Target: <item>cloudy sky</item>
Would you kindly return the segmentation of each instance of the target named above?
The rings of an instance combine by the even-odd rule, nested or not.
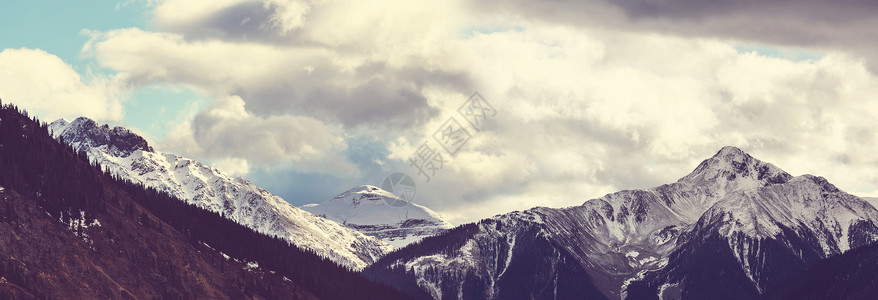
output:
[[[865,0],[748,1],[644,0],[531,1],[279,0],[28,1],[4,0],[0,6],[0,98],[36,113],[44,120],[85,116],[113,125],[126,126],[144,135],[156,149],[204,161],[236,176],[242,176],[298,205],[324,201],[358,184],[379,185],[386,175],[400,171],[417,178],[416,202],[431,207],[456,224],[535,206],[567,207],[616,190],[649,187],[677,180],[724,145],[734,145],[795,175],[808,173],[824,176],[844,190],[861,196],[878,196],[878,30],[878,3]],[[409,162],[423,145],[438,147],[433,135],[450,119],[458,120],[471,136],[454,156],[445,153],[443,164],[428,181]],[[457,111],[476,91],[494,108],[476,131]]]

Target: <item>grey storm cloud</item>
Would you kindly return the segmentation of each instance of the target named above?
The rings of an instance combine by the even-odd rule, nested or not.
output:
[[[340,86],[330,78],[348,77],[336,69],[323,68],[306,76],[293,76],[266,83],[258,88],[242,88],[234,92],[248,100],[248,108],[258,115],[268,115],[280,112],[291,113],[302,113],[338,122],[347,128],[362,126],[379,126],[405,128],[420,126],[437,115],[439,110],[430,106],[421,91],[427,85],[442,86],[456,90],[472,90],[471,84],[467,75],[463,74],[427,70],[416,66],[402,69],[388,68],[381,63],[373,63],[358,68],[355,77],[358,83],[352,86]]]
[[[185,136],[197,143],[200,154],[211,158],[240,158],[260,164],[282,166],[287,163],[292,163],[297,169],[308,172],[323,171],[357,174],[356,167],[341,154],[347,150],[347,143],[334,133],[331,127],[316,119],[309,117],[285,115],[261,118],[244,111],[244,101],[239,97],[233,96],[215,101],[209,108],[197,114],[191,122],[191,136]]]
[[[166,27],[172,31],[178,31],[191,38],[204,37],[211,37],[234,38],[245,40],[251,39],[266,40],[274,35],[269,21],[275,12],[272,7],[267,7],[259,2],[244,2],[223,9],[199,21],[199,26],[179,26],[171,25]]]
[[[219,39],[231,41],[294,45],[307,44],[306,40],[302,39],[297,32],[283,32],[272,19],[278,12],[279,6],[275,4],[269,4],[258,1],[245,1],[218,10],[201,18],[196,18],[184,20],[162,21],[157,22],[157,26],[164,31],[182,34],[188,39],[196,40],[209,39]]]
[[[359,134],[397,136],[421,128],[440,114],[440,109],[426,97],[430,90],[455,91],[472,91],[474,83],[468,72],[442,64],[441,55],[431,52],[434,47],[420,47],[431,39],[417,40],[396,33],[397,27],[361,26],[334,22],[338,7],[315,7],[305,2],[259,1],[241,1],[213,5],[208,2],[166,1],[156,6],[152,22],[158,32],[132,28],[92,33],[92,38],[83,48],[83,56],[95,58],[101,66],[119,72],[118,78],[131,86],[170,85],[196,88],[212,99],[211,107],[194,114],[191,120],[175,129],[165,143],[172,149],[185,149],[212,159],[233,157],[265,165],[280,162],[294,162],[300,170],[317,171],[319,164],[342,163],[330,169],[348,171],[355,169],[344,155],[347,151],[344,131],[352,130]],[[361,21],[365,24],[386,22],[367,13]],[[321,38],[340,34],[339,43]],[[224,110],[232,101],[235,108],[231,116]],[[348,36],[349,32],[363,29],[367,33]],[[434,24],[425,20],[423,26],[429,27]],[[321,15],[323,21],[311,19]],[[320,156],[321,151],[332,155]]]
[[[282,161],[284,157],[291,157],[297,159],[307,156],[309,151],[328,151],[339,143],[329,129],[322,123],[312,118],[291,116],[281,116],[265,118],[255,118],[239,109],[243,107],[240,98],[233,98],[226,100],[220,100],[220,104],[198,114],[193,120],[194,137],[208,154],[220,156],[225,155],[241,156],[255,160],[260,159],[266,162],[273,162]]]
[[[247,110],[258,116],[306,115],[349,128],[364,126],[387,128],[416,128],[438,115],[438,110],[430,106],[423,92],[427,86],[457,91],[473,91],[475,82],[466,71],[443,67],[416,55],[395,63],[382,52],[375,58],[375,46],[387,43],[377,36],[373,39],[350,39],[339,45],[315,40],[314,33],[299,27],[287,28],[289,21],[278,19],[290,8],[271,1],[243,1],[182,19],[173,9],[155,13],[154,24],[164,32],[157,33],[134,30],[121,30],[101,34],[86,46],[86,52],[97,57],[105,67],[125,72],[131,85],[140,86],[156,83],[187,84],[209,88],[219,94],[238,95],[246,102]],[[302,17],[305,24],[313,14],[326,15],[331,13],[303,2]],[[143,45],[132,44],[148,39],[154,40]],[[249,72],[237,68],[248,64]]]
[[[364,62],[352,72],[333,61],[333,55],[310,48],[279,49],[274,47],[258,48],[254,52],[267,52],[266,57],[239,52],[254,51],[246,46],[219,47],[136,30],[126,30],[107,34],[91,46],[103,65],[126,73],[128,81],[135,85],[148,85],[154,83],[191,84],[242,97],[246,102],[247,110],[259,116],[285,115],[307,115],[350,128],[364,125],[403,128],[421,125],[437,115],[437,110],[429,105],[422,91],[427,86],[465,91],[472,90],[471,78],[466,73],[431,69],[418,65],[388,67],[384,62]],[[146,46],[137,45],[129,40],[146,41]],[[239,55],[230,59],[226,55]],[[302,58],[296,56],[302,51]]]
[[[409,126],[422,123],[428,118],[435,115],[435,110],[429,107],[425,98],[415,89],[403,86],[395,86],[380,78],[375,78],[349,89],[334,87],[330,85],[320,86],[287,85],[281,84],[261,89],[243,89],[237,92],[249,100],[247,107],[257,114],[265,115],[283,112],[296,112],[337,121],[347,127],[354,127],[360,125],[393,125]]]
[[[397,128],[408,128],[421,125],[438,114],[437,109],[430,107],[422,93],[423,87],[428,85],[445,87],[463,91],[472,90],[472,81],[466,73],[437,70],[415,64],[403,67],[389,67],[382,61],[368,61],[357,67],[352,76],[325,57],[308,63],[312,66],[308,71],[293,69],[278,72],[276,77],[255,85],[238,85],[232,92],[247,100],[247,108],[257,115],[304,114],[340,123],[347,128],[363,125]],[[288,33],[278,26],[276,17],[282,8],[275,3],[256,1],[239,3],[219,10],[202,18],[180,23],[171,22],[159,24],[161,28],[181,34],[187,39],[218,39],[230,41],[245,41],[271,44],[325,47],[305,37],[299,29]],[[190,80],[196,82],[202,80],[203,73],[193,73]],[[356,50],[335,46],[333,50],[344,53]],[[341,84],[336,81],[340,78],[348,78],[349,83]]]
[[[874,12],[878,7],[874,1],[858,0],[825,1],[817,0],[771,0],[765,1],[743,0],[721,1],[675,0],[654,0],[650,1],[636,0],[622,0],[611,2],[621,7],[631,18],[649,18],[668,17],[678,19],[687,19],[702,20],[714,16],[745,14],[759,16],[766,16],[779,14],[790,17],[807,18],[817,22],[827,22],[834,23],[851,21],[851,19],[871,18],[869,11]]]
[[[710,38],[729,38],[743,41],[794,47],[807,47],[822,51],[826,50],[847,51],[869,59],[869,67],[874,71],[878,70],[878,57],[875,50],[878,33],[874,28],[878,28],[878,2],[867,0],[842,0],[838,1],[806,0],[802,1],[782,0],[757,1],[751,0],[708,1],[694,0],[620,0],[616,1],[600,0],[574,1],[510,1],[484,0],[474,4],[482,13],[504,12],[546,22],[591,26],[609,26],[622,29]]]

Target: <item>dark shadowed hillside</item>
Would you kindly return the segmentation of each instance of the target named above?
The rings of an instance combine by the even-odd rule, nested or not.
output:
[[[819,262],[796,275],[779,288],[766,293],[764,299],[875,299],[878,294],[878,244],[871,244]]]
[[[57,142],[50,137],[46,126],[10,105],[4,105],[0,111],[0,278],[0,298],[142,298],[187,299],[201,298],[338,299],[393,299],[405,297],[391,288],[374,283],[351,271],[315,254],[301,250],[280,239],[261,235],[218,215],[187,204],[166,194],[116,179],[101,170],[101,166],[90,164],[84,153],[75,153],[70,146]]]

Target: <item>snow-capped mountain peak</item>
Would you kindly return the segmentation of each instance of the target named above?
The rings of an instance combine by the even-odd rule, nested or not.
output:
[[[91,160],[98,162],[116,175],[136,183],[163,191],[204,209],[220,213],[230,219],[264,234],[277,236],[353,269],[361,269],[391,250],[392,246],[377,239],[307,212],[290,204],[281,198],[242,178],[231,178],[216,168],[212,168],[197,161],[172,154],[153,150],[143,138],[122,127],[99,126],[92,120],[82,117],[70,122],[61,119],[50,124],[49,128],[55,138],[72,144],[75,149],[86,152]]]
[[[654,239],[653,235],[670,226],[677,227],[695,223],[707,210],[726,195],[732,193],[787,182],[792,176],[772,164],[758,160],[736,147],[726,146],[713,156],[703,161],[689,174],[673,183],[642,190],[625,190],[587,201],[583,204],[584,214],[591,215],[594,222],[592,232],[603,238],[607,244],[621,244],[640,243],[645,239]]]
[[[763,162],[755,158],[736,147],[730,146],[725,146],[712,157],[704,161],[692,172],[681,179],[680,182],[699,183],[713,182],[720,183],[727,181],[734,181],[740,184],[749,184],[755,187],[775,183],[782,183],[792,178],[792,176],[779,168],[770,163]]]
[[[703,281],[698,273],[706,265],[716,266],[712,273],[736,274],[725,280],[743,282],[745,287],[733,285],[723,286],[725,293],[737,293],[734,298],[751,298],[777,287],[779,280],[794,270],[807,266],[818,260],[878,241],[878,211],[864,200],[841,191],[824,178],[811,175],[802,175],[790,179],[786,182],[727,194],[704,214],[695,225],[678,240],[677,248],[666,268],[646,276],[645,281],[652,287],[677,285],[686,281],[694,286],[689,292],[703,298],[716,292],[709,281]],[[660,295],[665,292],[663,287],[658,289]],[[701,281],[696,286],[692,281]]]
[[[331,199],[330,201],[342,202],[349,205],[354,208],[364,205],[387,205],[393,202],[403,200],[394,194],[371,185],[363,185],[351,189]]]
[[[396,247],[402,247],[430,235],[435,235],[453,227],[450,223],[446,222],[439,214],[424,206],[412,203],[402,206],[395,206],[390,204],[403,200],[392,193],[371,185],[362,185],[346,191],[331,199],[319,204],[308,204],[301,208],[319,216],[338,222],[365,234],[377,237]]]
[[[153,148],[149,146],[148,142],[140,136],[123,127],[115,127],[111,129],[108,125],[99,126],[96,122],[88,118],[80,117],[69,123],[65,119],[60,119],[50,124],[49,128],[55,137],[62,139],[66,142],[70,143],[76,148],[83,151],[87,151],[92,148],[105,147],[107,148],[102,150],[114,156],[126,157],[139,150],[147,152],[154,152]]]
[[[686,299],[709,299],[721,295],[729,299],[753,299],[783,282],[793,272],[826,257],[878,241],[878,211],[861,199],[841,191],[823,178],[809,175],[793,177],[774,165],[760,161],[735,147],[725,147],[696,167],[694,171],[676,182],[642,190],[624,190],[587,201],[580,206],[556,209],[540,208],[510,213],[456,228],[413,247],[387,256],[366,271],[375,274],[392,273],[396,276],[409,276],[413,284],[437,298],[443,298],[448,293],[472,292],[470,298],[514,298],[522,294],[535,298]],[[568,285],[558,278],[587,278]]]

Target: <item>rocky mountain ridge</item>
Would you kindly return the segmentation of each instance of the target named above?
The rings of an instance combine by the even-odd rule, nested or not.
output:
[[[99,163],[114,174],[130,181],[161,190],[202,208],[222,214],[232,220],[266,235],[280,237],[351,268],[360,270],[394,248],[386,243],[331,221],[321,218],[291,205],[284,200],[242,178],[231,178],[220,171],[194,160],[154,150],[143,138],[122,127],[99,126],[92,120],[82,117],[70,122],[61,119],[49,124],[49,129],[55,138],[70,143],[75,149],[85,152],[92,161]]]
[[[452,231],[390,255],[367,269],[367,274],[397,279],[400,288],[425,290],[437,299],[475,289],[475,294],[493,298],[551,298],[584,287],[596,290],[607,299],[650,299],[654,297],[696,299],[726,294],[752,298],[775,286],[780,279],[819,260],[878,240],[878,211],[863,200],[839,190],[822,178],[808,175],[794,177],[773,165],[758,160],[734,147],[724,147],[677,182],[643,190],[625,190],[587,201],[583,205],[559,209],[539,208],[505,214],[481,221],[464,238]],[[572,259],[575,270],[564,271],[579,274],[578,288],[558,284],[558,279]],[[705,278],[718,269],[730,275],[728,286],[714,286]],[[528,261],[541,261],[545,266],[533,267]],[[527,274],[537,274],[525,282],[519,281]],[[460,247],[429,246],[455,243]],[[777,269],[786,269],[788,273],[771,273]],[[768,259],[783,263],[765,264]],[[463,238],[463,243],[448,242]]]

